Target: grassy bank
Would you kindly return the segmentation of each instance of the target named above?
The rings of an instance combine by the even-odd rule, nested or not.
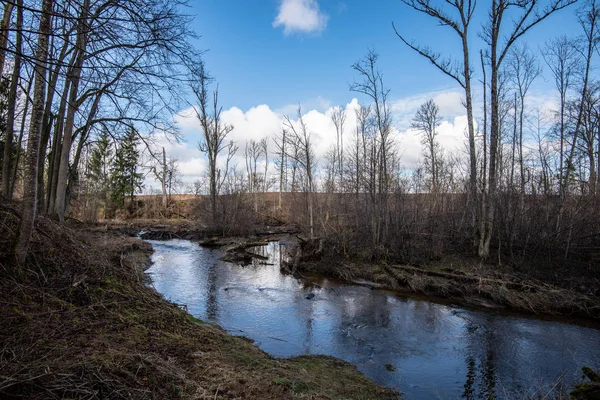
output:
[[[444,263],[431,264],[420,267],[379,263],[364,263],[325,258],[317,261],[313,260],[300,262],[296,268],[300,272],[323,275],[346,282],[356,282],[405,293],[421,295],[443,299],[459,304],[478,308],[495,309],[503,309],[531,314],[570,317],[600,321],[600,300],[598,296],[579,291],[567,289],[544,282],[522,273],[517,273],[479,264],[460,263],[449,266]]]
[[[153,224],[149,221],[135,221],[130,224],[115,224],[99,225],[94,228],[132,235],[142,230],[146,232],[144,238],[165,239],[178,238],[195,240],[212,247],[220,247],[229,254],[225,258],[237,262],[240,256],[237,251],[252,242],[264,240],[276,240],[281,237],[287,237],[289,242],[297,242],[299,254],[290,269],[296,272],[322,275],[346,282],[370,282],[379,287],[414,295],[421,295],[471,307],[490,309],[503,309],[536,315],[559,316],[600,321],[600,281],[584,271],[578,274],[566,268],[559,277],[543,269],[534,270],[495,264],[453,255],[416,266],[392,263],[360,261],[360,257],[350,257],[331,253],[334,246],[328,245],[327,241],[298,239],[292,228],[287,226],[273,227],[255,226],[251,233],[244,236],[230,236],[197,227],[190,223],[182,224],[178,221]]]
[[[566,278],[562,287],[540,279],[533,274],[525,271],[517,271],[507,266],[499,266],[466,259],[448,258],[432,263],[418,266],[358,261],[328,252],[328,248],[320,239],[308,240],[292,234],[238,237],[217,237],[199,242],[203,245],[220,248],[227,253],[223,259],[234,262],[250,262],[243,257],[251,257],[244,248],[258,244],[257,240],[277,240],[284,237],[288,246],[282,259],[284,268],[301,278],[307,275],[321,275],[343,282],[356,283],[413,295],[420,295],[432,300],[441,300],[472,307],[488,309],[503,309],[536,315],[561,316],[600,322],[600,298],[597,292],[590,292],[589,287],[598,288],[594,285],[574,285]]]
[[[112,233],[73,231],[42,219],[37,223],[27,264],[17,267],[10,261],[8,250],[19,220],[18,214],[12,205],[2,204],[0,210],[3,222],[0,226],[0,321],[0,398],[58,398],[163,399],[180,398],[209,399],[274,399],[297,398],[330,399],[367,399],[398,398],[398,393],[374,384],[348,363],[326,356],[305,356],[288,359],[273,359],[246,339],[228,335],[219,328],[202,322],[162,299],[155,291],[144,285],[141,266],[148,261],[149,247],[140,240]]]

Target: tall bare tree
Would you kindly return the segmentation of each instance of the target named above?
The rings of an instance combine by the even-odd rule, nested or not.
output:
[[[279,170],[279,183],[278,206],[279,210],[283,209],[282,208],[282,193],[287,190],[287,155],[286,150],[287,136],[287,132],[285,129],[281,129],[281,134],[276,136],[274,141],[276,149],[276,153],[278,157],[276,160],[276,166]]]
[[[203,138],[198,146],[201,152],[207,155],[209,167],[209,191],[213,223],[217,217],[217,197],[219,193],[219,189],[226,177],[228,172],[229,162],[237,149],[232,142],[227,143],[226,139],[229,133],[233,130],[233,126],[223,122],[221,118],[222,107],[218,104],[218,88],[209,95],[209,85],[212,80],[207,73],[202,62],[196,73],[196,77],[197,81],[192,84],[192,89],[196,97],[197,103],[197,107],[193,108],[200,123],[203,133]],[[227,148],[227,155],[226,166],[224,171],[219,168],[217,163],[219,155]]]
[[[367,160],[371,168],[371,184],[369,190],[371,200],[372,212],[371,227],[373,244],[377,246],[381,245],[387,237],[389,225],[388,199],[391,177],[391,162],[395,155],[395,143],[392,133],[392,117],[388,100],[389,90],[384,86],[382,73],[377,69],[378,54],[371,49],[362,59],[351,66],[358,73],[360,80],[350,83],[350,90],[366,95],[372,103],[372,114],[374,131],[370,153]]]
[[[573,161],[576,151],[577,143],[584,120],[584,110],[589,88],[592,56],[597,48],[598,40],[600,36],[598,31],[600,22],[600,8],[595,0],[589,0],[585,6],[579,13],[579,21],[584,33],[584,39],[582,52],[584,64],[579,103],[570,149],[568,153],[562,179],[562,188],[561,197],[563,200],[567,193],[569,180],[574,168]]]
[[[574,3],[577,0],[552,0],[545,6],[540,5],[539,1],[531,0],[517,3],[507,0],[492,0],[489,15],[489,20],[482,35],[489,49],[487,56],[490,69],[490,135],[488,181],[488,192],[486,200],[485,211],[478,248],[479,257],[485,258],[489,257],[491,240],[493,235],[498,179],[498,167],[497,163],[501,123],[500,105],[501,101],[500,82],[499,74],[503,64],[513,45],[532,28],[556,12]],[[514,19],[507,32],[503,32],[503,23],[509,15],[513,15]]]
[[[335,168],[339,176],[338,190],[342,189],[344,178],[344,149],[343,136],[344,126],[346,118],[346,109],[339,106],[336,106],[332,111],[331,118],[336,130],[336,142],[334,147],[335,157],[337,164]]]
[[[248,191],[252,194],[254,207],[254,211],[258,213],[258,195],[260,184],[257,168],[258,168],[258,161],[262,151],[260,143],[252,139],[247,141],[245,146],[244,153],[246,167],[247,177]]]
[[[9,29],[11,18],[12,13],[15,3],[14,1],[7,1],[4,6],[2,18],[0,22],[0,77],[2,76],[6,54],[9,33]]]
[[[566,134],[567,135],[566,117],[567,97],[568,93],[573,87],[579,65],[579,55],[575,43],[569,38],[565,36],[561,36],[546,43],[544,51],[542,53],[545,61],[551,72],[555,86],[559,94],[558,126],[559,144],[559,158],[558,165],[559,187],[559,193],[563,193],[563,176]]]
[[[39,144],[44,107],[46,88],[45,78],[48,47],[48,43],[51,31],[51,24],[54,0],[44,0],[42,4],[38,33],[35,70],[34,97],[29,129],[25,167],[24,192],[22,206],[22,215],[14,249],[15,258],[21,265],[25,261],[36,216],[37,206],[37,174],[39,151]]]
[[[542,72],[536,57],[528,47],[526,45],[514,47],[510,52],[507,67],[509,75],[515,89],[515,95],[519,101],[515,101],[515,121],[518,126],[517,134],[515,138],[515,142],[518,150],[518,160],[520,175],[520,190],[521,194],[525,194],[525,185],[526,183],[523,148],[524,125],[525,119],[525,102],[527,94],[533,82]]]
[[[90,0],[84,0],[80,12],[77,25],[74,62],[67,75],[67,79],[69,82],[69,95],[60,158],[60,163],[58,174],[55,209],[50,211],[56,213],[60,222],[63,223],[66,210],[67,186],[70,164],[69,164],[75,119],[75,114],[78,108],[77,104],[79,87],[82,70],[86,52],[90,27],[89,21],[90,7]]]
[[[484,201],[478,196],[477,179],[477,161],[472,94],[472,88],[471,84],[473,72],[470,63],[469,29],[475,10],[477,1],[473,0],[449,0],[445,2],[445,6],[439,3],[435,4],[429,0],[402,0],[402,2],[414,10],[431,17],[442,26],[450,28],[459,38],[462,51],[462,59],[456,60],[450,57],[446,58],[429,47],[410,42],[394,28],[397,35],[406,45],[431,62],[435,67],[458,83],[465,93],[465,100],[464,104],[467,112],[467,120],[469,151],[469,187],[471,207],[474,210],[481,210],[477,205],[478,201]],[[477,222],[483,218],[474,211],[473,216],[474,226],[478,226]],[[477,232],[475,241],[481,236],[481,232]]]
[[[6,128],[4,144],[4,155],[2,169],[2,193],[8,198],[12,198],[11,183],[11,165],[13,146],[12,146],[15,124],[15,119],[17,108],[17,100],[18,88],[21,76],[21,62],[23,35],[21,31],[23,24],[23,9],[22,0],[16,0],[17,12],[15,31],[16,38],[15,45],[15,53],[7,103]],[[2,39],[3,41],[8,35],[3,32]],[[8,6],[7,3],[5,10]],[[0,72],[2,67],[0,66]]]
[[[297,119],[295,122],[288,116],[284,116],[284,126],[288,133],[288,151],[287,156],[294,159],[300,167],[305,178],[304,188],[307,196],[307,205],[309,220],[309,227],[310,237],[314,238],[315,234],[314,219],[314,197],[315,187],[314,176],[316,165],[312,136],[303,118],[301,107],[298,105],[297,114]]]
[[[441,121],[439,113],[439,108],[432,99],[421,105],[418,110],[411,123],[411,127],[423,134],[421,142],[426,149],[424,153],[427,163],[427,167],[431,175],[430,191],[435,197],[440,187],[440,166],[441,150],[437,138],[437,129]]]

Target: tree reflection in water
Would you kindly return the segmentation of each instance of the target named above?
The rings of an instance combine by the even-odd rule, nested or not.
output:
[[[156,289],[175,302],[188,305],[189,312],[199,318],[218,323],[231,332],[253,338],[261,348],[274,356],[286,357],[310,353],[328,354],[348,361],[378,383],[397,388],[406,394],[406,398],[445,398],[486,399],[536,396],[531,387],[551,387],[562,375],[567,386],[578,380],[581,364],[598,369],[600,357],[600,335],[595,329],[549,321],[543,321],[469,310],[400,296],[394,293],[353,285],[337,283],[324,278],[312,278],[309,282],[282,274],[279,265],[281,247],[277,242],[250,250],[269,258],[244,267],[220,261],[221,252],[202,248],[191,242],[174,240],[165,242],[150,241],[155,249],[154,264],[149,270]]]

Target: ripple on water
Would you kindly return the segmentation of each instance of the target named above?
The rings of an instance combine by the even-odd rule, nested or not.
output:
[[[155,251],[152,257],[153,264],[149,270],[155,288],[167,298],[179,304],[186,304],[190,313],[199,318],[218,323],[232,333],[251,337],[264,350],[275,356],[285,357],[303,354],[329,354],[354,363],[363,372],[378,383],[397,388],[405,393],[407,398],[480,398],[493,394],[498,398],[535,397],[536,393],[544,394],[562,377],[567,385],[579,378],[581,365],[587,365],[600,370],[600,335],[598,330],[559,322],[543,321],[469,310],[400,296],[359,286],[336,284],[326,280],[318,282],[319,287],[304,284],[291,276],[281,274],[279,267],[279,245],[274,242],[255,251],[268,257],[267,265],[255,264],[245,267],[219,261],[221,253],[186,240],[175,239],[167,241],[149,240]]]

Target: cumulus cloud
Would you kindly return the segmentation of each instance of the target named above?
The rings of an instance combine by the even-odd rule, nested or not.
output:
[[[328,16],[321,11],[317,0],[281,0],[279,6],[278,13],[273,22],[273,28],[283,27],[285,36],[295,33],[315,33],[323,31],[327,27]]]
[[[463,105],[464,92],[457,90],[447,90],[428,93],[423,93],[398,99],[392,103],[392,109],[394,113],[397,127],[402,130],[406,130],[410,127],[411,121],[420,106],[427,101],[431,99],[436,103],[439,108],[440,115],[444,118],[453,118],[454,116],[466,113],[465,108]]]
[[[438,129],[438,139],[442,148],[448,153],[458,154],[464,151],[465,136],[467,121],[460,91],[449,91],[427,93],[394,100],[392,104],[394,127],[394,135],[397,140],[403,168],[410,171],[418,165],[422,157],[421,133],[410,128],[410,121],[419,106],[428,99],[433,98],[439,106],[443,120]],[[268,105],[263,104],[251,108],[245,111],[235,107],[222,111],[222,121],[235,127],[227,138],[235,142],[239,149],[232,162],[240,169],[244,168],[244,147],[247,141],[267,138],[269,143],[270,171],[274,171],[273,159],[275,151],[274,139],[283,126],[285,115],[289,115],[295,124],[297,106],[274,110]],[[174,142],[158,138],[156,144],[159,148],[164,146],[168,156],[178,159],[183,182],[186,186],[206,176],[207,166],[206,158],[198,149],[197,145],[202,133],[193,109],[184,109],[174,117],[180,128],[184,141]],[[321,99],[319,106],[311,109],[302,107],[303,118],[312,136],[318,167],[324,166],[327,152],[336,141],[336,130],[330,116],[334,109],[327,101]],[[356,118],[355,111],[359,106],[358,99],[353,99],[341,107],[345,108],[347,116],[343,133],[343,140],[346,148],[350,148],[355,136]],[[219,162],[224,165],[224,155]]]

